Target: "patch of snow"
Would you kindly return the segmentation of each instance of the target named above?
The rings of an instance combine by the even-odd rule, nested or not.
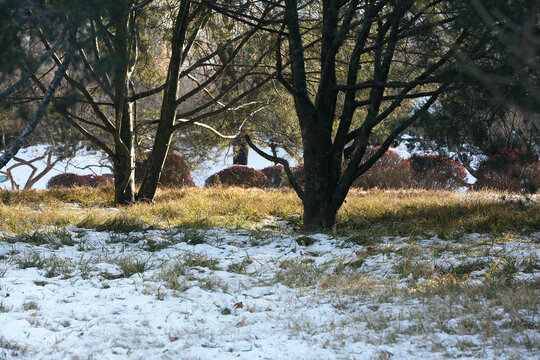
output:
[[[198,230],[205,242],[193,246],[182,241],[185,230],[172,234],[167,230],[151,230],[127,235],[147,239],[134,244],[117,242],[118,236],[112,233],[69,227],[77,244],[58,248],[0,241],[0,304],[4,310],[0,314],[0,348],[0,358],[37,359],[95,358],[106,359],[213,359],[323,359],[393,357],[397,359],[442,359],[447,357],[485,359],[505,358],[505,354],[490,345],[479,335],[470,334],[459,315],[445,319],[439,331],[425,336],[419,330],[414,311],[422,311],[422,302],[397,294],[386,299],[375,294],[382,285],[364,289],[370,282],[381,283],[391,280],[397,289],[408,290],[413,276],[402,278],[394,271],[400,260],[399,251],[414,247],[424,251],[418,263],[436,249],[447,249],[439,259],[441,265],[459,264],[470,258],[479,260],[486,250],[497,252],[492,245],[485,245],[485,236],[473,235],[466,241],[478,247],[478,254],[454,250],[466,246],[463,242],[455,242],[433,238],[407,244],[408,238],[387,238],[370,254],[365,248],[326,234],[309,235],[316,242],[310,246],[297,245],[296,237],[274,233],[257,235],[252,232],[217,229]],[[52,277],[45,277],[50,267],[22,269],[15,259],[37,252],[41,259],[54,259],[70,268]],[[327,284],[339,270],[349,279],[365,279],[366,283],[342,294]],[[537,243],[523,240],[503,244],[501,251],[516,252],[520,256],[539,256]],[[143,264],[143,271],[125,279],[123,267],[129,262]],[[507,349],[524,359],[535,359],[534,351],[515,344],[516,349]],[[144,250],[148,241],[171,242],[169,247],[156,251]],[[520,334],[539,341],[538,332]],[[483,274],[474,272],[474,281],[481,283]],[[539,278],[537,272],[518,276]],[[445,348],[444,352],[433,348],[434,342]],[[431,280],[420,279],[419,283],[426,286]],[[171,289],[169,281],[174,281],[178,290]],[[502,307],[498,310],[502,318],[507,315]],[[459,347],[464,341],[471,346]],[[442,298],[440,306],[448,306]]]

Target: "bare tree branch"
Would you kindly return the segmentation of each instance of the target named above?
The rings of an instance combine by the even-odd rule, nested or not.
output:
[[[289,163],[286,159],[275,156],[270,155],[266,153],[256,146],[252,141],[249,135],[245,135],[245,139],[249,146],[258,154],[262,157],[272,162],[281,164],[283,166],[289,180],[293,188],[301,200],[304,201],[304,192],[303,190],[294,176],[290,167]]]

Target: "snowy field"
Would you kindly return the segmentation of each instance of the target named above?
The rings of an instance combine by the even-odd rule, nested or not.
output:
[[[321,234],[306,236],[293,235],[281,221],[270,221],[263,228],[247,231],[171,229],[126,233],[102,232],[74,227],[54,228],[25,236],[5,234],[0,240],[0,359],[447,359],[537,359],[540,346],[538,297],[540,233],[526,238],[508,237],[499,238],[470,234],[455,240],[400,238],[386,238],[371,244]]]

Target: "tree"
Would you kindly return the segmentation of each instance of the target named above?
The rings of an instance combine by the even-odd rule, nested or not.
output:
[[[182,0],[175,20],[171,46],[171,53],[159,119],[151,123],[158,123],[150,159],[137,195],[138,200],[149,201],[153,199],[159,182],[159,178],[170,146],[173,134],[177,131],[189,125],[197,125],[210,130],[217,134],[222,135],[204,121],[230,110],[244,105],[236,105],[244,100],[249,94],[263,86],[269,79],[264,78],[254,84],[248,89],[239,89],[240,84],[256,70],[261,67],[270,50],[258,54],[248,63],[236,67],[233,61],[240,51],[267,22],[267,18],[275,5],[267,4],[242,7],[238,10],[234,3],[230,6],[226,3],[220,4],[212,2],[197,4],[189,0]],[[242,16],[247,13],[259,20],[249,26],[237,29],[235,36],[220,43],[202,28],[212,16],[218,15],[229,16]],[[179,86],[186,78],[196,84],[186,89],[178,97]],[[231,67],[239,73],[232,78],[230,77],[218,87],[218,80],[226,75]],[[203,52],[192,51],[192,46],[196,40],[200,42],[199,47]],[[189,104],[196,96],[203,101],[199,104]],[[188,68],[181,71],[183,64]],[[207,41],[208,38],[215,41]]]
[[[401,0],[367,1],[353,0],[344,1],[330,0],[303,2],[285,0],[285,10],[276,59],[277,77],[294,98],[296,112],[302,136],[305,178],[305,187],[293,186],[304,204],[304,229],[308,231],[328,230],[334,226],[337,213],[354,181],[372,166],[386,151],[397,136],[431,108],[440,95],[451,89],[459,70],[454,65],[456,52],[470,53],[460,47],[469,34],[459,23],[462,8],[453,2]],[[373,156],[364,158],[370,139],[377,127],[384,123],[408,99],[416,99],[416,105],[413,111],[399,119]],[[482,44],[476,44],[469,51],[477,50]],[[267,154],[268,159],[283,161]],[[306,69],[317,68],[315,72]]]
[[[15,50],[8,52],[17,56],[15,71],[23,74],[21,79],[8,88],[3,94],[11,94],[17,88],[31,80],[42,94],[36,97],[41,103],[21,137],[27,136],[35,127],[50,103],[55,114],[59,114],[108,155],[113,164],[115,177],[115,199],[117,203],[128,203],[134,199],[133,170],[134,166],[133,127],[132,105],[129,101],[130,79],[136,52],[135,19],[138,11],[152,0],[146,0],[136,4],[130,0],[113,2],[102,0],[80,1],[58,1],[37,0],[25,2],[23,6],[7,1],[13,14],[18,14],[24,21],[20,23],[15,22],[10,28],[17,39],[31,48],[30,54],[20,54]],[[47,73],[56,68],[55,75],[49,86]],[[95,100],[104,93],[109,97],[110,102]],[[111,135],[113,141],[103,140],[102,133]],[[25,140],[21,138],[11,146],[22,146]],[[31,56],[35,49],[41,50],[36,60]],[[42,17],[50,13],[53,20],[41,21]],[[16,43],[8,36],[1,40]],[[88,118],[89,113],[94,115],[96,122]],[[60,86],[61,79],[66,79],[66,85]],[[16,98],[25,101],[19,93]],[[9,148],[4,155],[11,153]],[[104,108],[109,106],[112,112]],[[87,131],[87,126],[94,128]]]

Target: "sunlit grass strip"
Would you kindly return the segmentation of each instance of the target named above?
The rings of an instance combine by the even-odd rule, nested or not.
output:
[[[143,203],[112,209],[112,191],[108,189],[80,189],[71,189],[43,191],[0,192],[0,217],[2,221],[0,228],[3,232],[15,233],[40,229],[46,226],[64,226],[73,225],[107,231],[129,232],[155,228],[175,227],[184,228],[202,228],[215,226],[233,229],[249,229],[260,225],[261,220],[274,218],[288,221],[292,227],[299,229],[301,225],[302,204],[292,190],[272,190],[229,188],[202,189],[198,188],[160,190],[154,203]],[[499,234],[503,233],[526,234],[540,231],[540,205],[538,201],[513,201],[503,200],[501,195],[486,193],[467,193],[463,194],[441,191],[360,191],[352,190],[339,213],[336,230],[343,235],[356,234],[370,237],[391,236],[438,236],[444,238],[457,238],[461,234],[471,232]]]

